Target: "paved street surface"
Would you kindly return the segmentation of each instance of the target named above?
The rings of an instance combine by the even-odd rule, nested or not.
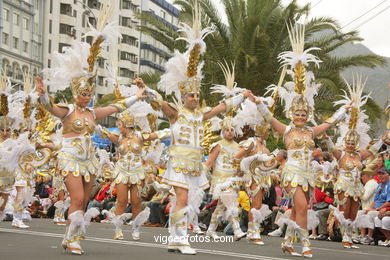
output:
[[[199,260],[214,259],[218,260],[243,259],[262,259],[266,260],[289,259],[297,259],[297,257],[290,257],[282,253],[280,246],[281,238],[263,236],[266,245],[262,246],[251,245],[244,239],[237,242],[226,242],[192,243],[199,253],[195,256],[186,256],[176,253],[168,253],[165,245],[155,241],[159,235],[164,236],[168,234],[167,229],[146,227],[142,227],[142,241],[131,241],[130,226],[124,226],[125,241],[113,240],[113,225],[109,224],[93,223],[88,229],[88,237],[82,242],[82,246],[86,253],[82,256],[73,256],[69,253],[64,251],[60,245],[65,228],[54,225],[50,219],[34,219],[28,224],[32,227],[26,230],[11,228],[11,222],[0,222],[0,260],[39,259],[53,259],[57,260],[78,258],[83,260],[110,259],[135,259],[176,260],[186,257]],[[367,246],[361,245],[359,249],[342,250],[340,243],[321,241],[313,241],[314,259],[334,260],[339,259],[347,260],[374,259],[390,259],[390,248],[375,246]],[[297,246],[296,250],[300,252],[301,248]]]

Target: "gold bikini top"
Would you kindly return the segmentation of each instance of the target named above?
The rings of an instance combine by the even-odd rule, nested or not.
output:
[[[307,127],[302,129],[296,128],[291,128],[288,132],[286,131],[284,138],[287,150],[296,150],[300,149],[305,148],[312,150],[315,148],[315,144],[313,138],[313,133],[311,129]]]
[[[341,169],[348,171],[351,171],[355,169],[356,167],[359,171],[363,169],[363,166],[361,162],[360,154],[358,153],[351,154],[343,153],[339,161],[340,170]]]
[[[126,156],[126,154],[131,153],[131,154],[140,155],[142,154],[142,141],[140,137],[135,134],[137,133],[132,133],[126,136],[121,136],[119,141],[120,145],[119,148],[119,152],[121,156]]]
[[[94,111],[88,108],[84,112],[84,113],[88,111],[92,114],[93,118],[92,120],[87,117],[83,117],[81,118],[76,115],[76,110],[74,105],[69,105],[68,108],[69,109],[68,114],[61,120],[70,120],[71,122],[70,126],[67,126],[64,124],[63,134],[72,133],[82,134],[84,133],[93,134],[95,130],[95,121],[94,123],[95,116]]]

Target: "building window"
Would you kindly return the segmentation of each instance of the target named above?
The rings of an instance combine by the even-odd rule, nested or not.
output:
[[[91,8],[98,9],[99,11],[100,7],[100,2],[99,4],[98,0],[88,0],[88,7]]]
[[[27,30],[29,29],[29,19],[28,19],[24,17],[23,18],[23,28]]]
[[[103,86],[104,84],[104,77],[100,76],[99,75],[97,81],[98,85],[99,85]]]
[[[122,43],[128,44],[134,46],[138,47],[138,42],[137,38],[129,36],[130,35],[121,35],[123,36],[121,42]]]
[[[61,3],[60,6],[60,14],[69,15],[67,16],[72,16],[72,8],[70,4],[65,4]]]
[[[100,57],[99,57],[97,60],[98,67],[100,68],[104,68],[104,63],[105,65],[104,58]]]
[[[47,65],[50,69],[51,65],[51,60],[49,58],[48,61]]]
[[[39,0],[35,0],[35,4],[34,5],[36,10],[39,10]]]
[[[135,73],[132,71],[128,69],[124,68],[120,68],[120,77],[134,78]]]
[[[50,18],[49,23],[49,33],[52,33],[52,21]]]
[[[34,23],[34,32],[37,33],[38,33],[39,29],[39,24],[38,23]]]
[[[9,39],[9,35],[8,34],[3,32],[3,41],[2,41],[4,45],[8,45]]]
[[[4,8],[3,11],[3,20],[8,21],[9,21],[9,10]]]
[[[165,21],[166,17],[166,13],[165,12],[161,10],[160,15],[161,15],[161,19],[162,17]]]
[[[28,53],[28,42],[24,41],[23,42],[23,51],[26,53]]]
[[[59,43],[59,48],[58,52],[61,53],[63,52],[63,47],[69,47],[70,45],[69,44]]]
[[[50,55],[51,51],[51,45],[52,43],[50,39],[48,42],[48,52]]]
[[[15,37],[13,37],[13,48],[18,49],[19,47],[19,39]]]
[[[89,24],[94,25],[92,26],[96,27],[96,19],[93,17],[89,17],[88,20],[89,20]]]
[[[34,47],[34,51],[33,52],[35,57],[38,57],[39,53],[39,49],[37,44],[34,44],[33,49]]]
[[[13,15],[14,19],[14,23],[15,25],[19,25],[20,23],[19,18],[19,14],[14,13],[14,17]]]
[[[152,61],[155,62],[156,62],[157,58],[157,55],[154,51],[152,54]]]
[[[93,36],[87,36],[86,38],[86,42],[91,45],[92,45],[93,41]]]
[[[133,4],[130,0],[123,0],[122,3],[122,7],[123,9],[127,9],[131,10],[136,13],[138,12],[138,6]]]
[[[50,0],[49,10],[50,14],[52,14],[53,6],[53,0]]]
[[[122,17],[121,21],[121,25],[125,27],[133,28],[133,23],[131,19],[131,18],[126,17]]]
[[[123,60],[128,60],[132,62],[133,63],[138,63],[138,60],[136,55],[131,53],[122,51],[120,55],[120,59]]]
[[[73,27],[73,26],[66,24],[62,24],[61,22],[60,27],[60,34],[66,34],[72,37],[75,35],[75,31]]]

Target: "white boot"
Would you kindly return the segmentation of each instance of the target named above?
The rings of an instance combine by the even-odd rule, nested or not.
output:
[[[264,243],[261,238],[260,231],[260,224],[256,222],[248,222],[248,229],[247,236],[248,242],[251,242],[257,245],[264,245]]]
[[[22,211],[14,211],[13,217],[12,226],[15,227],[23,229],[25,229],[29,228],[29,226],[25,224],[24,223],[22,219],[22,216],[23,208]]]
[[[81,230],[81,226],[84,225],[84,216],[83,211],[79,210],[77,210],[69,215],[70,224],[64,237],[64,241],[62,243],[63,248],[66,250],[66,249],[70,250],[72,254],[80,255],[84,253],[85,252],[81,249],[80,242],[81,239],[84,239],[84,235],[82,231]]]
[[[170,214],[169,221],[169,227],[170,237],[168,245],[168,252],[173,252],[178,251],[183,254],[192,254],[190,255],[196,254],[196,251],[190,247],[190,245],[188,242],[187,232],[187,228],[188,218],[187,220],[188,208],[186,207]]]
[[[133,240],[140,240],[140,227],[149,219],[150,213],[150,209],[151,208],[147,207],[139,213],[132,222],[132,236]]]
[[[302,255],[306,258],[311,258],[313,257],[312,253],[311,244],[309,238],[309,234],[307,230],[300,228],[298,230],[299,237],[301,241],[302,245]]]
[[[115,231],[114,238],[116,240],[123,240],[124,237],[123,236],[122,228],[123,223],[131,217],[131,214],[129,213],[124,213],[120,215],[117,215],[113,216],[112,221],[115,227]]]
[[[232,217],[230,223],[233,229],[235,240],[237,241],[246,236],[247,234],[241,230],[240,224],[239,222],[239,218],[237,217]]]
[[[212,237],[215,240],[219,239],[221,237],[217,235],[216,230],[218,227],[218,213],[213,212],[210,223],[208,229],[206,233],[206,236]]]
[[[350,246],[350,248],[354,249],[358,249],[360,247],[356,245],[355,245],[352,240],[352,236],[355,222],[354,221],[350,221],[352,222],[348,225],[347,230],[347,232],[346,232],[348,235],[348,242]]]
[[[66,222],[64,216],[64,202],[62,201],[57,201],[54,205],[56,208],[54,217],[53,222],[57,225],[66,225]]]
[[[285,236],[281,244],[281,246],[282,250],[285,254],[286,252],[293,256],[301,256],[301,254],[297,253],[294,248],[293,246],[293,242],[295,238],[295,229],[293,226],[297,225],[294,221],[290,220],[294,225],[290,224],[288,226],[286,231]]]
[[[193,233],[197,234],[198,235],[203,235],[204,233],[200,228],[198,225],[193,225]]]

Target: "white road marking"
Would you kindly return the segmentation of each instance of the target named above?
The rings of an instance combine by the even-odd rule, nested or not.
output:
[[[268,257],[268,256],[255,255],[239,253],[230,252],[214,250],[200,249],[196,249],[197,252],[202,253],[214,255],[228,256],[248,259],[269,260],[285,260],[285,258]],[[86,237],[86,241],[100,242],[103,243],[119,244],[144,247],[155,248],[167,249],[167,245],[149,243],[132,241],[128,241],[109,239],[93,237]],[[5,232],[22,234],[39,236],[50,237],[62,238],[63,236],[62,234],[33,231],[13,229],[0,228],[0,232]]]
[[[281,258],[265,256],[240,253],[231,252],[227,251],[211,250],[205,249],[196,249],[197,252],[214,255],[228,256],[242,258],[250,259],[267,260],[282,260],[287,258]],[[135,246],[166,249],[167,247],[166,245],[133,241],[118,240],[101,238],[95,237],[86,237],[86,241],[105,243],[118,244]],[[24,230],[18,229],[12,229],[0,228],[0,232],[16,233],[21,234],[50,237],[62,238],[63,234]],[[389,255],[384,255],[368,253],[363,252],[358,249],[352,250],[354,249],[347,250],[317,247],[313,247],[313,249],[327,251],[338,252],[341,254],[353,254],[369,256],[382,257]]]

